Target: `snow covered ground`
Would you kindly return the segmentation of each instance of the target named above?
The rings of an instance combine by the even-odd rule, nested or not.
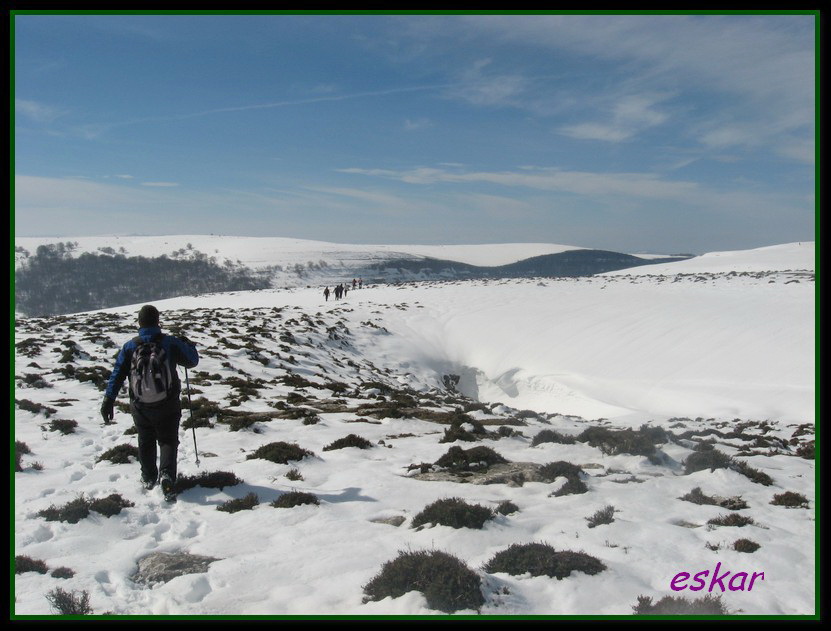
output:
[[[102,425],[98,412],[102,394],[95,380],[108,377],[116,349],[133,335],[137,305],[94,313],[17,321],[15,438],[29,448],[15,477],[15,554],[73,570],[71,579],[31,572],[15,575],[15,614],[50,614],[46,593],[58,588],[88,593],[93,611],[121,615],[437,615],[420,592],[365,603],[363,587],[403,550],[441,550],[457,556],[480,577],[484,606],[457,614],[510,615],[630,615],[639,595],[699,597],[708,592],[673,591],[673,576],[713,569],[766,574],[751,590],[727,590],[721,598],[731,613],[809,615],[815,612],[814,460],[802,456],[813,439],[815,396],[815,299],[813,242],[732,253],[715,253],[686,261],[583,278],[437,282],[367,287],[326,303],[318,288],[192,296],[157,302],[165,328],[180,328],[197,343],[203,358],[190,375],[199,396],[219,405],[207,427],[196,428],[200,464],[197,468],[191,429],[181,431],[180,476],[227,470],[244,482],[222,489],[193,487],[167,506],[157,492],[140,490],[136,461],[118,465],[100,457],[113,447],[136,443],[128,413],[116,412],[117,425]],[[421,479],[412,465],[436,462],[452,447],[488,446],[511,462],[544,464],[561,460],[581,466],[588,493],[555,496],[561,482],[526,481],[522,486]],[[594,576],[575,571],[564,579],[485,571],[487,561],[513,544],[536,542],[592,555],[607,568]],[[645,424],[670,432],[652,457],[606,451],[585,441],[531,443],[546,428],[578,438],[587,428],[636,429]],[[519,511],[489,520],[483,528],[411,527],[413,518],[432,502],[450,496],[492,508],[509,499]],[[204,571],[149,587],[133,581],[139,558],[157,551],[181,551],[218,558]],[[134,505],[109,518],[94,512],[77,523],[47,520],[38,512],[67,504],[81,494],[90,499],[119,494]],[[769,483],[726,467],[686,474],[684,463],[706,439],[718,450],[770,477]],[[736,511],[753,522],[742,527],[710,525],[709,520],[733,511],[678,499],[698,486],[708,496],[742,497],[748,507]],[[489,431],[476,441],[440,442],[449,426],[434,415],[459,408]],[[296,444],[314,454],[285,465],[246,456],[275,440]],[[275,509],[269,503],[294,489],[317,495],[320,504]],[[254,509],[231,513],[216,510],[223,502],[255,493],[261,502]],[[788,508],[770,502],[785,491],[805,495],[809,508]],[[369,440],[372,448],[323,449],[351,433]],[[615,508],[614,522],[589,529],[586,519],[608,504]],[[418,401],[402,415],[372,409],[395,404],[396,397]],[[741,537],[761,545],[753,554],[732,549]],[[77,421],[73,434],[51,429],[55,420]],[[445,391],[443,375],[457,375],[459,394]],[[205,237],[192,237],[193,247],[212,254]],[[255,386],[247,397],[233,376]],[[305,418],[281,418],[286,411],[305,410]],[[253,420],[247,428],[228,425],[241,419]],[[403,517],[398,527],[378,520]],[[485,256],[471,251],[468,263]]]

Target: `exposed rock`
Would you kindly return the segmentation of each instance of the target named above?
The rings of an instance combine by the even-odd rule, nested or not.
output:
[[[379,523],[391,525],[397,527],[404,523],[407,519],[403,516],[398,515],[393,517],[379,518],[369,520],[374,523]]]
[[[134,581],[148,585],[159,583],[165,583],[179,576],[189,574],[206,572],[210,563],[220,560],[216,558],[180,552],[167,553],[163,552],[155,552],[143,558],[138,561],[138,569],[133,577]]]

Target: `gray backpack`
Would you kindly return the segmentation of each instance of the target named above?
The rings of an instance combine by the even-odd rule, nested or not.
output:
[[[139,337],[135,338],[136,347],[132,353],[129,378],[130,387],[136,402],[147,404],[158,403],[167,399],[173,387],[173,378],[164,348],[161,343],[162,335],[157,335],[148,342]]]

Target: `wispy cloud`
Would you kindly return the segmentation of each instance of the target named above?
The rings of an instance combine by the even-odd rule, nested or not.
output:
[[[149,182],[142,182],[141,186],[149,187],[164,188],[170,188],[179,186],[179,184],[175,182],[155,181]]]
[[[424,118],[419,118],[417,119],[405,119],[404,124],[404,129],[407,131],[415,131],[429,128],[434,126],[434,124],[430,119]]]
[[[48,105],[35,101],[15,98],[15,109],[16,113],[22,115],[31,120],[38,123],[50,123],[66,114],[68,110]]]

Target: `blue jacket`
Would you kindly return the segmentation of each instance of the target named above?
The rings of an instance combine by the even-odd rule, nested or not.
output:
[[[181,390],[181,386],[176,368],[177,364],[191,369],[198,364],[199,357],[195,347],[188,344],[179,338],[168,335],[163,335],[161,343],[170,364],[171,373],[174,377],[174,388],[176,397]],[[137,346],[134,338],[124,344],[118,355],[104,395],[114,401],[129,373],[132,355]],[[161,329],[157,327],[145,327],[139,329],[139,336],[144,341],[149,341],[155,336],[161,334]],[[133,400],[133,393],[130,391],[130,399]]]

